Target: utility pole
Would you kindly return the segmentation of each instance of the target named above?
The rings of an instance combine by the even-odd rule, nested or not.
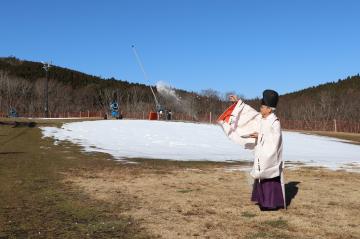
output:
[[[42,68],[44,69],[46,73],[46,77],[44,91],[45,100],[44,104],[44,108],[45,118],[47,118],[49,117],[48,102],[48,88],[49,74],[49,70],[51,66],[49,63],[45,62],[43,62],[43,66]]]

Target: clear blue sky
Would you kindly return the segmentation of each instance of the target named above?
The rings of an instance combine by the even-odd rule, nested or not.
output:
[[[281,94],[360,73],[360,1],[336,0],[332,1],[314,0],[262,0],[235,1],[217,0],[167,0],[71,1],[13,0],[1,2],[0,41],[0,56],[12,55],[22,59],[37,61],[51,60],[57,65],[104,77],[113,77],[133,82],[147,83],[143,78],[131,49],[132,44],[136,45],[152,84],[158,81],[164,81],[177,88],[195,91],[210,88],[223,92],[234,90],[248,97],[260,96],[263,89],[270,88],[278,90]]]

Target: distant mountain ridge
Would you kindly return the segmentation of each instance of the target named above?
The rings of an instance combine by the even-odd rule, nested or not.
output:
[[[70,84],[75,87],[84,86],[88,84],[99,84],[104,83],[104,80],[111,82],[115,81],[118,83],[126,85],[132,84],[133,85],[145,86],[144,84],[132,83],[126,82],[128,81],[118,80],[114,78],[109,78],[105,79],[97,76],[91,75],[78,71],[61,67],[52,64],[51,69],[51,73],[50,77],[61,82],[66,84]],[[9,75],[23,78],[29,80],[34,80],[45,77],[45,72],[43,68],[43,63],[24,60],[20,60],[14,57],[0,57],[0,69],[9,73]]]

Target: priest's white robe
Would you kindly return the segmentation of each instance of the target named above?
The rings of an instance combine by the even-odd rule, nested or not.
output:
[[[241,100],[239,100],[231,114],[229,121],[220,121],[219,123],[222,127],[226,135],[233,141],[247,149],[254,150],[254,155],[255,155],[253,167],[250,174],[253,178],[258,180],[276,177],[280,175],[282,184],[284,200],[285,203],[284,177],[283,172],[284,164],[282,157],[283,142],[282,141],[282,134],[279,120],[273,112],[264,119],[261,114]],[[241,136],[253,133],[258,131],[258,139],[250,138],[243,138]]]

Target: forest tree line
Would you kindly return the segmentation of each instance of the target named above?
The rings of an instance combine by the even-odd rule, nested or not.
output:
[[[119,101],[122,112],[148,112],[155,109],[154,98],[148,86],[119,80],[113,78],[105,79],[60,67],[54,66],[49,69],[49,112],[107,111],[112,100]],[[342,80],[328,83],[287,94],[281,95],[277,111],[279,118],[288,120],[319,121],[340,120],[360,122],[360,76],[356,75]],[[45,73],[42,63],[19,60],[13,57],[0,58],[0,112],[7,113],[11,107],[15,108],[19,114],[44,113],[45,87]],[[209,89],[198,92],[190,92],[175,89],[177,98],[161,94],[153,87],[159,101],[162,106],[176,112],[190,115],[195,118],[210,112],[217,116],[232,103],[227,101],[227,96],[236,92],[229,92],[222,94],[215,90]],[[244,100],[257,109],[260,103],[259,99]]]
[[[54,113],[59,112],[99,111],[108,112],[110,103],[114,100],[119,102],[121,111],[125,113],[128,112],[147,112],[156,110],[155,101],[150,89],[147,85],[118,80],[112,78],[104,79],[59,67],[53,66],[49,71],[48,87],[49,111]],[[6,113],[11,107],[16,109],[19,114],[30,114],[34,113],[38,114],[44,112],[45,90],[46,75],[41,63],[26,61],[21,61],[15,58],[0,58],[0,111]],[[191,115],[196,119],[198,115],[202,115],[211,111],[216,115],[220,113],[229,103],[219,98],[219,93],[213,90],[205,90],[200,93],[171,89],[176,92],[178,99],[158,93],[155,86],[151,86],[155,92],[157,99],[164,109],[170,109],[175,112]]]

